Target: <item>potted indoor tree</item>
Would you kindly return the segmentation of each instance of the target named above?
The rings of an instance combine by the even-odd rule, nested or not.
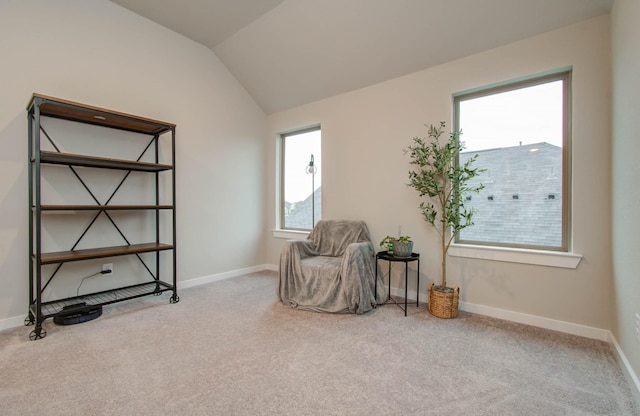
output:
[[[463,229],[473,225],[473,216],[474,210],[464,206],[464,195],[468,193],[476,193],[485,187],[481,184],[477,186],[469,186],[469,181],[484,171],[472,167],[478,155],[475,155],[462,164],[458,163],[458,157],[464,146],[460,140],[460,132],[451,132],[447,141],[440,141],[447,123],[441,121],[439,127],[432,124],[426,125],[428,138],[414,137],[413,144],[404,150],[411,156],[411,164],[416,166],[416,170],[409,172],[409,186],[417,190],[420,196],[427,200],[420,203],[420,209],[426,221],[435,227],[440,237],[441,251],[441,285],[436,285],[432,282],[429,289],[428,309],[434,316],[442,318],[456,318],[458,309],[459,287],[452,288],[447,286],[447,252],[456,235]]]

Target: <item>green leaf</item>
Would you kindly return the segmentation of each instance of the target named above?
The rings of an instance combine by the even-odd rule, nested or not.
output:
[[[442,137],[447,124],[442,120],[439,125],[425,124],[427,128],[427,137],[414,137],[412,144],[402,151],[410,156],[410,164],[417,168],[409,172],[409,181],[407,185],[415,189],[421,198],[426,198],[420,204],[419,208],[426,221],[433,225],[440,234],[443,249],[442,258],[442,285],[446,286],[446,252],[452,240],[460,230],[473,225],[473,218],[474,210],[464,206],[463,199],[467,193],[477,193],[485,187],[481,184],[473,187],[468,182],[486,170],[472,167],[479,155],[474,155],[461,165],[456,164],[460,153],[464,148],[464,144],[460,139],[461,132],[450,132],[448,140],[442,141]]]

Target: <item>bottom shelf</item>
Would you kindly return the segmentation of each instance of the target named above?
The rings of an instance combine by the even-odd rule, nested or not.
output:
[[[54,316],[63,310],[63,307],[72,305],[80,302],[84,302],[88,305],[106,305],[131,299],[174,290],[174,286],[165,282],[159,281],[139,284],[75,297],[46,302],[41,303],[41,311],[43,320]],[[36,305],[32,304],[30,308],[31,313],[34,317],[37,316]]]

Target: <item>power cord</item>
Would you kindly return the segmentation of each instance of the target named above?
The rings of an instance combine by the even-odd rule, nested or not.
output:
[[[87,278],[96,277],[94,276],[100,275],[109,274],[112,272],[109,270],[103,270],[90,275],[84,277],[81,281],[77,288],[76,292],[76,296],[79,296],[79,290],[81,286]]]

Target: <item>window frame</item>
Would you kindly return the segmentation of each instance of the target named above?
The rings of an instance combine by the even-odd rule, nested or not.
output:
[[[562,163],[562,215],[561,244],[557,246],[549,246],[469,240],[462,240],[458,234],[453,243],[460,246],[487,247],[570,253],[572,249],[572,226],[571,222],[572,200],[572,155],[572,67],[566,67],[558,70],[494,84],[459,92],[453,94],[453,131],[460,131],[460,102],[468,100],[483,97],[557,81],[563,81],[563,96]],[[458,157],[455,164],[459,163]]]
[[[285,227],[285,171],[286,145],[286,138],[290,136],[294,136],[315,131],[322,131],[320,123],[308,126],[278,133],[280,150],[279,155],[279,186],[278,190],[279,196],[279,203],[277,217],[278,222],[277,231],[281,232],[277,236],[281,235],[285,238],[291,238],[292,233],[298,234],[311,232],[312,228],[305,228]]]

